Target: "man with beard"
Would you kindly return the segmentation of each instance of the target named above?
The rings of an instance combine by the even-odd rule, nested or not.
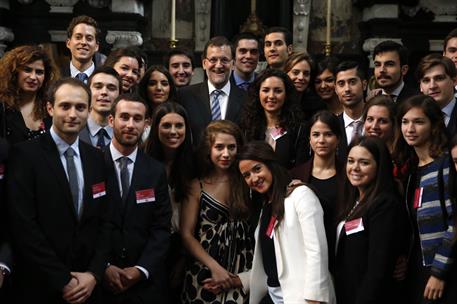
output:
[[[109,146],[105,151],[105,161],[109,173],[107,191],[113,205],[113,224],[111,248],[108,261],[109,265],[105,271],[105,303],[166,303],[165,299],[167,278],[164,267],[165,255],[167,251],[170,235],[171,208],[168,193],[168,186],[164,166],[152,158],[142,152],[138,145],[146,124],[145,118],[147,111],[147,104],[137,96],[131,95],[121,95],[114,101],[109,119],[110,124],[114,132],[114,136]]]
[[[343,112],[337,116],[342,130],[342,136],[339,142],[338,149],[338,153],[339,159],[345,162],[347,155],[347,148],[353,138],[361,135],[363,126],[362,117],[364,106],[364,92],[367,86],[366,76],[365,72],[357,62],[353,61],[344,61],[339,64],[335,70],[336,80],[336,85],[335,90],[340,102],[343,107]]]
[[[285,28],[281,27],[272,27],[266,30],[264,37],[264,55],[268,64],[269,68],[284,70],[285,64],[289,56],[293,50],[292,39],[292,35],[290,31]]]
[[[194,74],[194,58],[193,54],[189,51],[182,49],[175,48],[177,49],[171,49],[164,57],[164,65],[168,70],[172,76],[176,87],[179,88],[184,87],[190,85],[192,78]]]
[[[376,83],[379,88],[370,93],[374,96],[379,94],[388,95],[398,104],[409,97],[419,94],[418,90],[405,84],[404,78],[409,69],[408,62],[408,50],[400,44],[390,40],[388,40],[380,43],[376,46],[373,53],[374,67],[374,74]]]
[[[99,148],[103,148],[109,144],[113,135],[113,131],[111,127],[108,123],[108,117],[111,110],[111,106],[114,101],[120,94],[122,80],[117,72],[113,68],[104,66],[96,69],[89,79],[88,84],[91,91],[91,108],[86,127],[81,130],[80,134],[80,138],[87,143]]]
[[[238,35],[234,38],[235,56],[234,69],[231,75],[230,81],[241,89],[247,91],[249,86],[254,82],[255,78],[255,70],[259,61],[259,42],[256,36],[251,33],[246,32]]]

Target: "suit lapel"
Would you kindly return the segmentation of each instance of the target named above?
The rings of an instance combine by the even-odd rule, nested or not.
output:
[[[92,142],[91,142],[89,130],[87,124],[86,125],[82,130],[81,130],[79,134],[79,138],[83,141],[91,145],[92,145]]]
[[[113,159],[109,147],[104,152],[105,161],[106,167],[108,174],[108,181],[109,185],[108,185],[110,192],[111,203],[115,204],[115,209],[117,210],[116,214],[121,217],[123,216],[123,208],[122,199],[120,193],[120,187],[115,168],[114,160]]]
[[[200,84],[200,88],[197,91],[197,101],[201,101],[202,103],[201,109],[203,110],[203,116],[206,120],[206,124],[210,122],[212,120],[211,109],[211,103],[209,94],[209,90],[208,86],[207,81],[204,81],[204,82]]]
[[[143,153],[139,148],[138,151],[134,165],[129,192],[127,199],[125,213],[126,214],[135,207],[136,203],[136,191],[140,190],[144,190],[146,189],[142,189],[142,185],[140,184],[141,180],[141,176],[143,176],[142,166],[140,165],[144,163],[144,155]]]
[[[233,121],[238,121],[240,117],[237,117],[239,113],[239,104],[242,98],[242,94],[236,85],[231,84],[230,94],[228,98],[227,110],[225,118],[226,119]]]

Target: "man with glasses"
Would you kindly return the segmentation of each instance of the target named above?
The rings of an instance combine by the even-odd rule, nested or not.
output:
[[[189,118],[194,140],[194,144],[198,144],[202,132],[212,120],[227,119],[232,121],[238,123],[240,111],[246,97],[246,93],[235,85],[231,85],[229,80],[233,65],[233,59],[234,53],[233,48],[227,38],[221,36],[217,36],[209,40],[205,46],[202,56],[202,66],[206,73],[208,79],[204,82],[186,87],[178,91],[178,101],[182,104],[189,114]]]

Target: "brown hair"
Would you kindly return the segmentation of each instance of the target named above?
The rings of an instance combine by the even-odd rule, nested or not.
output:
[[[422,58],[418,64],[416,72],[416,76],[419,81],[423,78],[427,70],[428,70],[435,66],[439,65],[443,66],[446,74],[451,78],[455,78],[457,75],[457,70],[452,60],[446,57],[441,54],[435,54],[430,54]]]
[[[446,48],[449,41],[450,40],[453,38],[457,38],[457,28],[454,29],[445,37],[443,47],[443,51],[446,51]]]
[[[72,36],[74,28],[79,24],[86,24],[95,28],[95,38],[98,43],[100,36],[101,32],[96,21],[91,17],[84,15],[80,15],[82,16],[77,16],[72,19],[67,29],[67,37],[69,40]]]
[[[0,101],[4,103],[8,109],[9,108],[18,109],[18,102],[21,98],[21,93],[17,81],[18,71],[25,66],[38,60],[43,61],[45,76],[41,87],[37,92],[33,112],[33,118],[36,120],[42,119],[47,116],[45,95],[47,90],[50,85],[57,77],[57,71],[48,54],[40,46],[26,45],[15,48],[4,55],[0,61]]]

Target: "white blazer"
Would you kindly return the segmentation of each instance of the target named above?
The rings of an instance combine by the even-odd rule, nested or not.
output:
[[[284,201],[284,216],[279,226],[274,229],[274,244],[278,276],[285,304],[305,303],[305,300],[312,300],[327,303],[336,303],[333,285],[328,268],[328,251],[323,219],[323,210],[317,197],[311,189],[306,186],[298,186]],[[248,281],[245,276],[240,276],[245,290],[250,292],[250,304],[258,304],[268,291],[267,282],[267,277],[264,271],[262,257],[258,240],[259,224],[255,234],[256,241],[253,264]]]

